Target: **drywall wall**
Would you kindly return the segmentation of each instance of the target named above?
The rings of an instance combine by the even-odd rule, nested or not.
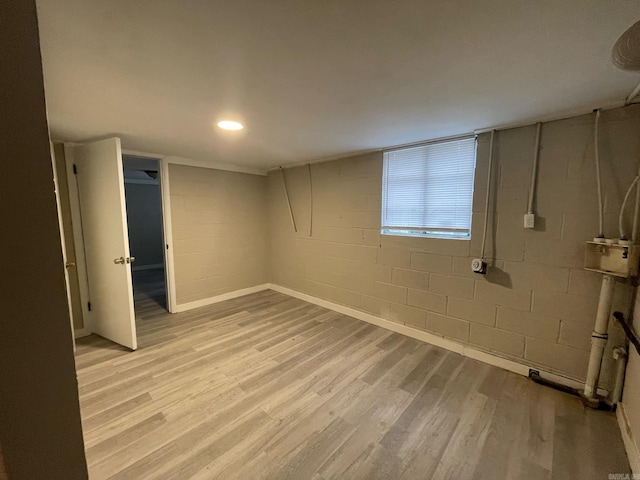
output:
[[[535,125],[497,132],[494,155],[494,192],[491,197],[488,256],[494,260],[486,277],[471,273],[470,261],[480,253],[490,134],[479,135],[471,241],[402,237],[380,235],[382,152],[312,165],[313,229],[309,237],[309,179],[307,166],[285,170],[298,233],[293,233],[279,170],[269,173],[268,191],[270,215],[270,282],[480,348],[501,356],[579,380],[584,378],[600,283],[600,275],[583,271],[583,242],[597,234],[597,199],[595,193],[593,130],[594,114],[543,124],[535,208],[539,219],[535,230],[523,230],[523,215],[526,211],[535,141]],[[618,207],[635,173],[640,151],[640,108],[635,106],[603,112],[601,122],[601,147],[606,233],[616,237]],[[601,386],[610,387],[612,361],[607,354]],[[627,294],[625,285],[618,285],[615,306],[624,306]],[[611,345],[620,340],[620,332],[612,328]]]
[[[125,189],[129,239],[131,255],[136,257],[133,269],[151,265],[163,264],[164,260],[162,212],[160,189],[159,185],[129,183],[125,181]]]
[[[268,278],[267,265],[267,241],[266,176],[256,175],[180,165],[169,164],[169,183],[177,305],[186,304],[266,283]]]
[[[56,207],[35,4],[33,0],[15,2],[0,0],[0,63],[2,67],[0,78],[0,219],[3,232],[0,236],[0,264],[1,278],[0,313],[0,443],[8,478],[12,480],[54,479],[67,480],[87,478],[69,314],[65,290],[64,269]]]

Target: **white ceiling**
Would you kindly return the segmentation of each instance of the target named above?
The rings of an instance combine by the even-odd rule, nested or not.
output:
[[[263,168],[330,157],[467,132],[476,129],[604,106],[624,99],[640,79],[640,74],[617,71],[610,59],[611,49],[620,34],[640,18],[640,3],[636,0],[234,0],[223,1],[203,0],[39,0],[38,5],[47,101],[52,137],[72,142],[118,134],[127,149]],[[247,128],[239,134],[216,131],[214,121],[224,115],[240,116]]]

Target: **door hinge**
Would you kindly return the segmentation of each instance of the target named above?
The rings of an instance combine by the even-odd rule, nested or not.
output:
[[[88,305],[88,311],[91,311],[91,302],[88,302],[87,307]]]
[[[73,164],[73,173],[77,175],[77,169],[76,164]]]

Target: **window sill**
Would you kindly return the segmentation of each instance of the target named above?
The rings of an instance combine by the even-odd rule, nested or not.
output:
[[[470,241],[471,237],[470,235],[461,235],[445,234],[425,231],[421,232],[417,231],[401,231],[395,230],[381,229],[381,235],[390,236],[396,236],[418,238],[443,239],[444,240],[457,240]]]

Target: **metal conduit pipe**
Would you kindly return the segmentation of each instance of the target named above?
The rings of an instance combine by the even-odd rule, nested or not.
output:
[[[626,193],[620,209],[618,222],[619,226],[620,240],[626,240],[628,239],[625,232],[624,225],[624,214],[625,208],[631,193],[634,187],[636,187],[640,176],[636,176],[632,182]],[[637,230],[637,223],[634,218],[634,228]],[[634,209],[634,216],[636,212]],[[632,239],[634,234],[632,232]],[[635,233],[637,236],[637,231]]]
[[[597,109],[595,118],[594,135],[595,164],[596,170],[597,191],[598,197],[598,205],[599,221],[598,238],[604,238],[603,213],[603,198],[601,180],[601,174],[599,154],[599,130],[600,116],[601,114],[600,109]]]
[[[281,176],[285,197],[290,215],[290,218],[294,232],[297,232],[297,228],[292,208],[287,186],[284,168],[280,167]]]
[[[532,172],[531,183],[529,192],[528,207],[527,214],[533,214],[533,206],[535,195],[536,184],[538,167],[538,163],[540,146],[541,126],[543,125],[539,121],[536,126],[536,132],[535,147],[534,158],[532,168]]]
[[[481,258],[484,262],[485,258],[485,252],[487,231],[489,214],[489,209],[491,189],[491,183],[493,160],[494,140],[495,134],[495,130],[492,130],[491,133],[489,151],[488,171],[487,176],[487,189],[486,193],[485,202],[484,223],[482,240],[481,249]]]

